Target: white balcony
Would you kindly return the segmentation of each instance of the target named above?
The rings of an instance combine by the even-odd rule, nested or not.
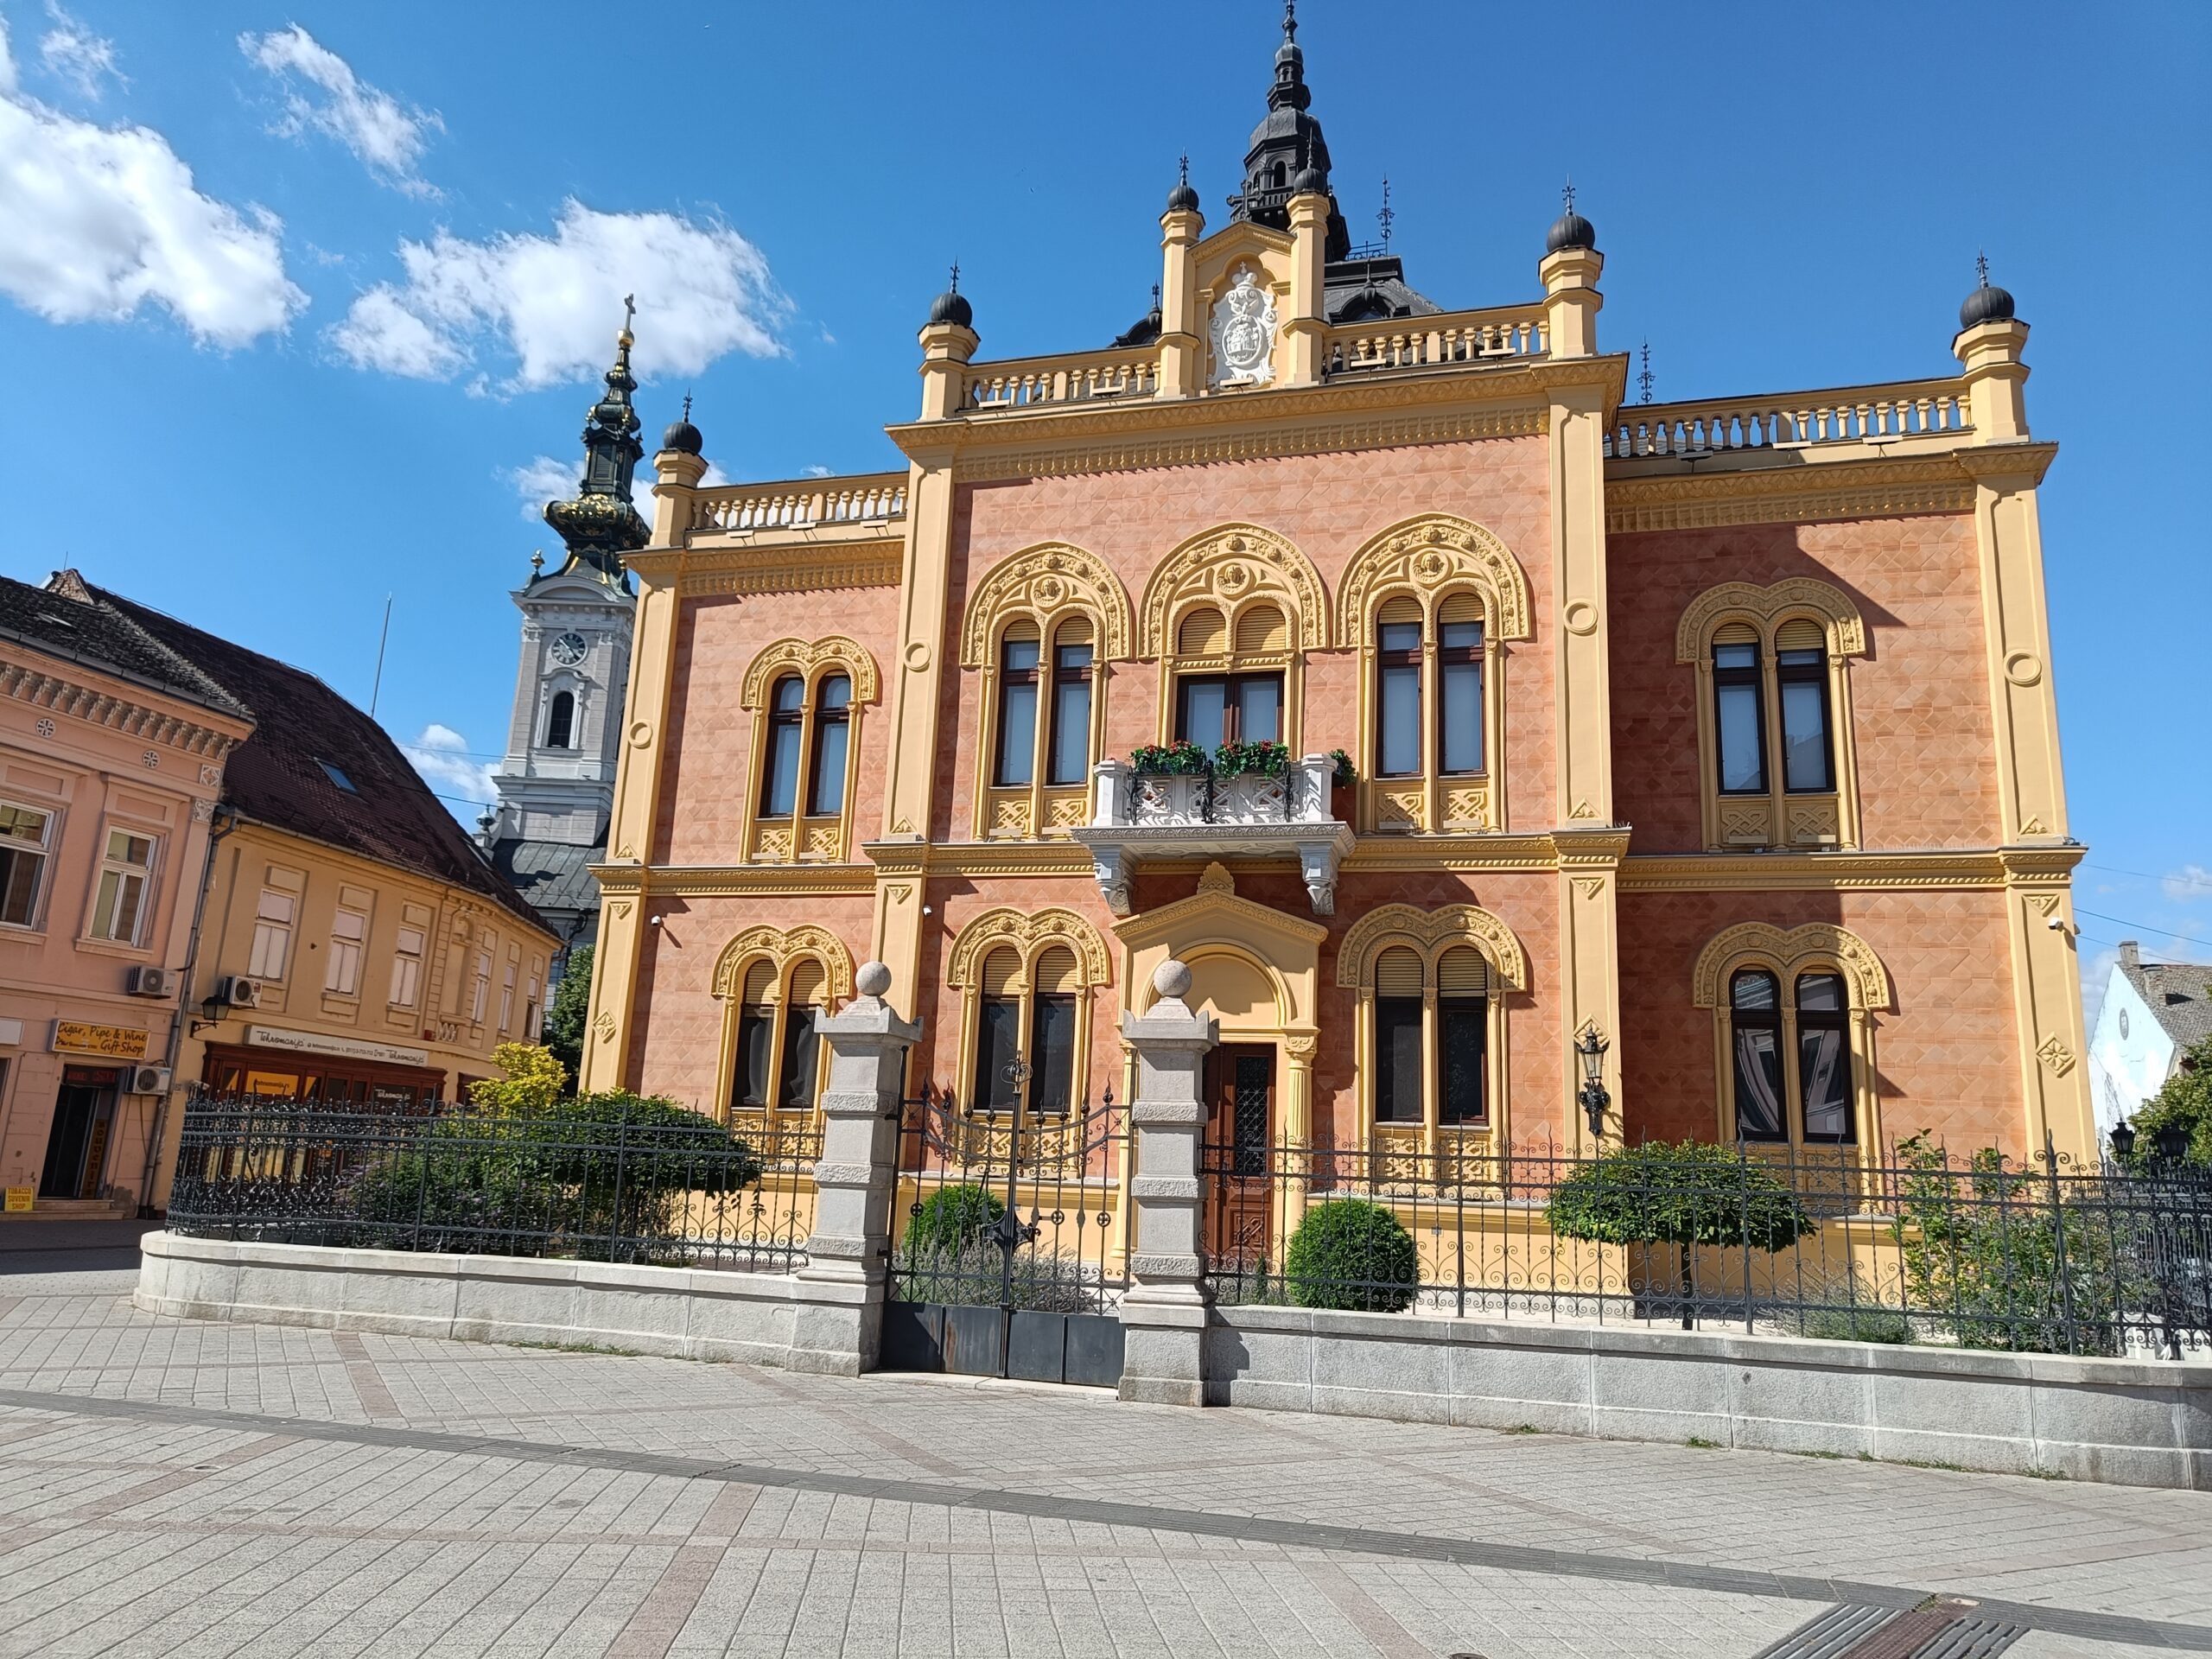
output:
[[[1127,761],[1107,760],[1094,768],[1094,816],[1090,825],[1072,832],[1092,853],[1096,880],[1115,915],[1130,914],[1132,882],[1139,864],[1150,861],[1230,860],[1246,857],[1296,856],[1316,915],[1332,915],[1338,868],[1355,841],[1351,827],[1331,815],[1331,793],[1335,763],[1328,755],[1307,755],[1290,762],[1282,776],[1136,773]]]

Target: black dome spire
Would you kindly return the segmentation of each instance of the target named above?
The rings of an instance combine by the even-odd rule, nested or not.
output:
[[[692,396],[687,392],[683,400],[682,417],[665,429],[662,446],[664,451],[674,451],[696,456],[702,453],[703,441],[700,431],[690,420]]]
[[[973,312],[971,304],[957,289],[958,265],[955,262],[950,270],[949,288],[931,302],[928,318],[930,325],[952,323],[963,327],[972,327]]]
[[[1594,226],[1574,209],[1574,188],[1570,181],[1563,190],[1563,213],[1550,226],[1546,238],[1547,255],[1570,248],[1596,251]]]
[[[1992,284],[1988,276],[1988,262],[1985,253],[1977,257],[1979,285],[1971,291],[1960,309],[1960,327],[1961,332],[1986,322],[2014,320],[2015,302],[2012,296],[2004,288]]]
[[[1329,194],[1330,156],[1319,120],[1307,112],[1313,98],[1304,79],[1304,54],[1296,41],[1295,0],[1286,0],[1282,43],[1275,54],[1273,79],[1268,93],[1268,113],[1254,130],[1245,161],[1244,190],[1230,199],[1233,218],[1288,230],[1287,204],[1294,194]],[[1339,262],[1350,254],[1349,232],[1332,195],[1325,236],[1325,259]]]
[[[1200,196],[1189,181],[1189,157],[1185,155],[1179,158],[1179,184],[1170,191],[1166,208],[1167,212],[1200,211]]]

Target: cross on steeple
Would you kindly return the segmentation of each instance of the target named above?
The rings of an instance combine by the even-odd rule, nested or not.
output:
[[[1286,0],[1283,31],[1286,40],[1294,41],[1297,27],[1295,14],[1295,0]]]
[[[1642,343],[1641,353],[1642,368],[1638,378],[1641,393],[1641,402],[1647,404],[1652,402],[1655,378],[1650,367],[1650,348],[1648,338]]]
[[[1989,262],[1985,251],[1978,251],[1976,264],[1980,287],[1986,289],[1989,285]]]
[[[633,294],[625,296],[624,302],[626,312],[624,332],[628,333],[632,331],[636,308]]]
[[[960,267],[956,260],[950,267],[949,291],[955,294],[958,292],[957,286]]]
[[[1575,189],[1570,175],[1566,181],[1563,190],[1563,202],[1565,213],[1571,214],[1574,212]]]
[[[1382,245],[1386,251],[1389,245],[1395,215],[1390,205],[1390,192],[1389,182],[1386,175],[1382,181],[1382,205],[1376,215]]]

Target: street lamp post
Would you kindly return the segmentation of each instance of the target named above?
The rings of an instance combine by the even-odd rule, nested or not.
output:
[[[1593,1141],[1602,1139],[1605,1125],[1605,1115],[1611,1098],[1602,1080],[1604,1058],[1610,1044],[1593,1022],[1586,1026],[1573,1046],[1581,1063],[1584,1078],[1577,1097],[1585,1110],[1589,1130]]]

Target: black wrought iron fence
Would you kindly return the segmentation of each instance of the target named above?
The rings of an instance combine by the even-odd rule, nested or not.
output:
[[[520,1115],[448,1103],[363,1110],[305,1101],[203,1096],[188,1103],[167,1217],[172,1230],[193,1236],[364,1248],[552,1257],[780,1272],[801,1263],[813,1221],[812,1167],[820,1152],[819,1132],[809,1122],[747,1135],[685,1112],[599,1108],[575,1102]]]
[[[961,1109],[950,1091],[931,1088],[905,1104],[894,1216],[891,1293],[895,1300],[1058,1313],[1102,1313],[1116,1306],[1128,1281],[1125,1164],[1128,1134],[1126,1111],[1108,1091],[1101,1102],[1065,1113],[986,1113]]]
[[[1919,1139],[1897,1147],[1893,1161],[1866,1166],[1851,1148],[1643,1147],[1597,1160],[1447,1128],[1383,1126],[1369,1147],[1259,1145],[1225,1134],[1201,1147],[1210,1278],[1217,1301],[1725,1328],[1808,1337],[2109,1356],[2171,1357],[2212,1348],[2212,1178],[2177,1165],[2139,1173],[2076,1167],[2059,1154],[2021,1161],[1987,1153],[1958,1158]]]

